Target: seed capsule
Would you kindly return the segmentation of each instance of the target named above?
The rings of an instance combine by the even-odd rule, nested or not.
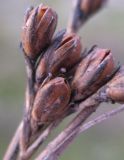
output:
[[[36,80],[37,82],[42,80],[48,73],[52,73],[53,76],[55,76],[60,73],[61,69],[61,68],[65,68],[65,69],[68,73],[68,70],[72,67],[80,60],[81,54],[81,45],[80,38],[75,34],[70,34],[66,33],[66,34],[63,35],[63,33],[59,38],[60,38],[59,41],[58,40],[58,36],[53,42],[52,46],[47,50],[42,59],[41,59],[36,72]],[[57,40],[58,42],[56,44],[56,42]]]
[[[74,4],[76,5],[74,9],[74,14],[72,20],[72,21],[69,25],[71,26],[68,26],[72,28],[70,29],[77,32],[78,30],[81,26],[82,25],[94,14],[100,9],[103,7],[107,0],[79,0]]]
[[[64,78],[58,77],[50,81],[45,85],[38,90],[34,103],[33,109],[32,111],[32,115],[33,119],[39,123],[40,124],[46,124],[52,122],[57,119],[61,117],[66,110],[68,109],[67,106],[69,102],[71,92],[70,89],[69,85],[66,83]]]
[[[106,91],[107,97],[111,99],[112,101],[120,103],[124,103],[124,67],[123,65],[111,81],[107,84]]]
[[[45,6],[41,4],[37,7],[29,10],[25,17],[23,29],[22,27],[22,45],[26,55],[31,58],[33,59],[37,58],[40,53],[50,42],[56,27],[57,23],[57,16],[56,12],[51,9],[50,7],[46,6]]]
[[[77,100],[82,100],[86,98],[96,92],[105,82],[107,77],[110,76],[115,67],[113,58],[111,52],[105,49],[103,49],[95,48],[92,52],[87,55],[87,57],[83,59],[77,68],[76,72],[72,81],[71,85],[74,95],[74,100],[79,101]]]
[[[92,16],[90,15],[98,11],[106,2],[106,0],[92,0],[94,1],[88,0],[81,0],[80,10],[81,8],[81,10],[86,16],[87,17]]]

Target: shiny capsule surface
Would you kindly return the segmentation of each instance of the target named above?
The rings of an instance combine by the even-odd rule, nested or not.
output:
[[[37,7],[28,11],[28,12],[25,16],[24,24],[22,28],[22,46],[24,50],[26,55],[31,58],[33,59],[37,57],[40,53],[50,42],[52,38],[54,32],[56,28],[57,22],[57,15],[55,11],[51,8],[42,4]]]
[[[81,44],[80,39],[76,34],[70,33],[72,34],[65,33],[62,38],[61,36],[61,41],[57,40],[59,41],[57,45],[56,44],[55,46],[53,41],[53,45],[49,48],[41,59],[36,72],[36,81],[40,81],[44,77],[48,75],[48,73],[52,73],[53,76],[55,76],[61,73],[61,68],[65,68],[65,69],[68,73],[68,70],[72,67],[80,60],[81,56]],[[55,41],[56,43],[56,38]]]
[[[115,66],[112,54],[109,50],[97,48],[95,48],[92,52],[87,55],[86,58],[83,59],[78,66],[71,84],[71,86],[75,96],[74,97],[75,100],[85,99],[86,98],[97,91],[103,84],[103,83],[107,76],[109,76],[112,72]]]
[[[71,93],[69,85],[67,83],[64,78],[58,77],[50,81],[42,87],[40,88],[39,89],[36,95],[36,99],[35,97],[32,113],[32,116],[34,120],[41,124],[46,124],[52,122],[61,117],[68,108],[68,104],[70,99],[70,95]]]

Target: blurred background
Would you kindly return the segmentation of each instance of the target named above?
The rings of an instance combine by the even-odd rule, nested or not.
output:
[[[23,21],[23,16],[25,11],[28,6],[33,5],[37,5],[42,2],[49,5],[54,8],[57,12],[59,17],[58,29],[65,28],[67,24],[68,19],[71,9],[71,0],[41,0],[20,0],[22,1],[12,0],[4,1],[0,0],[0,66],[0,159],[2,159],[3,155],[12,136],[22,117],[23,113],[24,99],[26,82],[26,78],[24,61],[23,56],[19,47],[21,28]],[[90,129],[83,134],[78,137],[73,143],[65,152],[61,157],[60,160],[102,160],[124,160],[124,113],[121,114],[109,120]],[[80,30],[80,34],[82,38],[83,45],[89,47],[96,44],[103,48],[110,48],[112,51],[116,59],[122,63],[124,63],[124,0],[109,0],[109,2],[105,8],[100,12],[89,20],[85,26]],[[95,116],[101,113],[111,109],[117,107],[118,105],[103,104],[93,116]],[[66,125],[69,120],[68,118],[60,127],[59,130],[56,130],[51,137],[53,137]]]

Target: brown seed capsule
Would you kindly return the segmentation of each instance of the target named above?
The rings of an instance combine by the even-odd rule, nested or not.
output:
[[[53,45],[47,50],[42,59],[41,59],[36,72],[36,80],[37,82],[43,79],[48,73],[52,73],[53,76],[55,76],[61,72],[61,68],[66,68],[64,69],[68,72],[69,69],[73,66],[80,60],[81,54],[81,45],[80,38],[75,34],[70,34],[66,33],[59,38],[62,40],[57,43],[56,42],[56,38],[55,41],[54,39],[55,43],[53,41]],[[54,44],[56,43],[57,45]]]
[[[70,21],[71,23],[69,24],[70,30],[68,31],[72,30],[76,32],[78,31],[78,30],[81,26],[83,24],[95,13],[104,6],[104,5],[107,0],[78,0],[77,2],[76,0],[74,11],[73,17],[71,21]]]
[[[107,84],[106,91],[107,97],[111,99],[113,101],[120,103],[124,103],[124,66],[122,66],[118,72],[116,74],[112,80]]]
[[[37,7],[33,9],[28,11],[27,15],[25,16],[24,25],[22,29],[22,45],[25,52],[27,56],[33,59],[37,57],[40,53],[50,42],[56,27],[57,23],[57,16],[56,12],[51,9],[50,7],[46,6],[45,6],[41,4]]]
[[[105,4],[106,0],[81,0],[80,10],[81,8],[81,10],[86,16],[87,17],[96,12]]]
[[[74,93],[74,100],[79,101],[77,100],[82,100],[86,98],[98,90],[105,82],[107,77],[111,74],[114,69],[115,65],[114,66],[114,61],[111,52],[105,49],[103,49],[95,48],[92,52],[88,54],[86,58],[83,59],[77,68],[76,72],[74,76],[74,78],[71,85],[72,89]]]
[[[69,102],[71,92],[70,89],[69,85],[66,83],[64,78],[58,77],[48,82],[47,84],[40,88],[39,89],[36,96],[33,107],[32,114],[33,119],[39,123],[40,124],[46,124],[52,122],[62,116],[65,110],[67,110],[67,105]]]

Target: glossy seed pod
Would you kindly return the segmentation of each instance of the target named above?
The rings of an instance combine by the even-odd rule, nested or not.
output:
[[[74,93],[74,100],[78,100],[82,99],[82,100],[86,98],[96,92],[105,82],[107,77],[111,75],[115,67],[115,66],[112,54],[109,50],[97,48],[95,48],[92,52],[87,55],[86,58],[83,59],[78,66],[71,84],[72,89]]]
[[[114,77],[107,85],[106,89],[106,93],[107,97],[111,99],[112,101],[120,103],[124,103],[124,66],[122,66],[119,71],[118,71]]]
[[[55,76],[60,73],[61,68],[65,68],[65,69],[68,73],[68,70],[72,67],[80,60],[81,56],[81,44],[80,39],[76,34],[70,33],[71,34],[66,33],[58,38],[61,38],[58,40],[57,38],[58,43],[56,45],[56,39],[54,39],[53,43],[50,48],[46,51],[43,57],[40,61],[40,62],[36,71],[36,81],[39,81],[43,79],[48,73],[52,73],[53,76]]]
[[[22,28],[22,46],[24,50],[26,55],[32,59],[33,59],[37,58],[40,53],[50,42],[54,32],[56,28],[57,22],[57,15],[55,11],[51,8],[42,4],[37,7],[33,9],[30,9],[27,13],[24,19],[24,24]]]
[[[61,117],[63,114],[68,108],[68,104],[70,99],[70,95],[71,93],[69,85],[66,83],[64,78],[58,77],[50,81],[42,87],[40,88],[39,89],[36,95],[36,99],[35,97],[32,113],[32,118],[40,124],[47,124],[52,122]]]

